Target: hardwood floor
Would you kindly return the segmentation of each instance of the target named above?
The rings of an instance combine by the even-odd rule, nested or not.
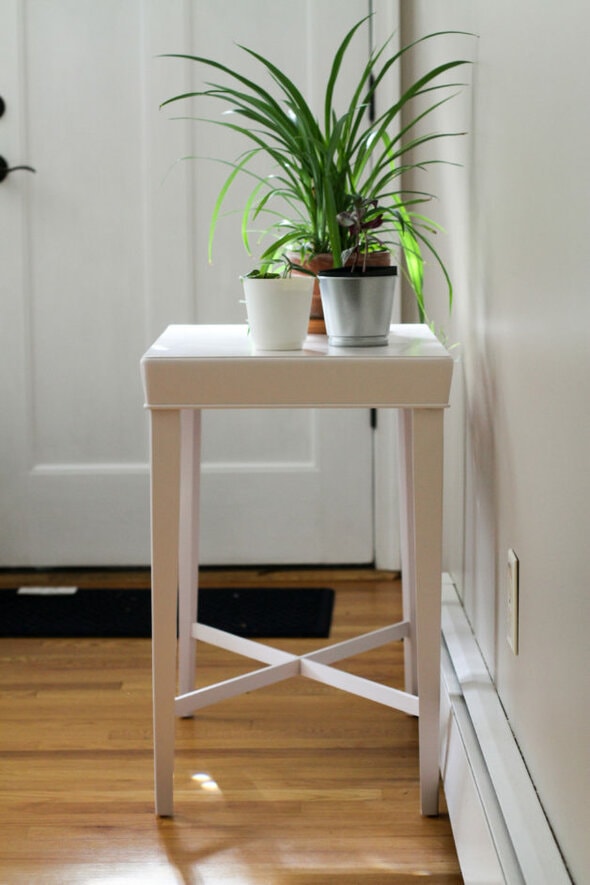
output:
[[[0,885],[68,885],[74,883],[165,885],[169,883],[266,885],[410,883],[423,876],[433,883],[462,882],[443,796],[443,813],[437,818],[422,818],[419,812],[416,719],[305,679],[294,679],[209,708],[177,725],[175,819],[158,821],[153,814],[149,640],[0,639]],[[335,641],[400,619],[400,585],[391,574],[362,571],[296,571],[277,572],[203,572],[202,584],[288,583],[333,586],[337,593],[331,640]],[[402,644],[395,643],[341,664],[357,673],[403,687]],[[198,646],[199,683],[212,682],[251,668],[251,663],[209,646]],[[19,583],[76,583],[92,587],[96,573],[19,575]],[[98,584],[147,586],[147,572],[101,573]],[[298,654],[327,643],[323,641],[286,640],[274,643]],[[14,581],[15,572],[0,574],[0,587]]]

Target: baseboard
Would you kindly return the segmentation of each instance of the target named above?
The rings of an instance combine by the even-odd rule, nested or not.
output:
[[[441,692],[441,770],[453,833],[464,880],[467,885],[501,883],[533,885],[568,885],[571,881],[558,848],[480,652],[451,578],[446,574],[443,578],[442,628],[443,640]]]

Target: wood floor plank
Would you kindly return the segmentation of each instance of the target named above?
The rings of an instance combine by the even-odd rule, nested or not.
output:
[[[418,876],[440,884],[462,882],[445,805],[439,818],[422,818],[419,812],[417,722],[409,716],[299,677],[216,705],[178,723],[175,784],[176,814],[174,820],[157,820],[153,814],[150,641],[141,639],[0,639],[0,882],[4,885],[89,883],[170,883],[311,885],[415,882]],[[337,589],[331,642],[380,626],[399,617],[400,587],[394,576],[357,574],[355,579],[329,576],[328,585]],[[404,682],[401,644],[392,644],[341,663],[342,667],[398,687]],[[198,643],[199,683],[211,682],[258,665]],[[298,655],[326,641],[282,640],[276,644]]]

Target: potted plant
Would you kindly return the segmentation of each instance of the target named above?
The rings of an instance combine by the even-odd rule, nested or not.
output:
[[[242,239],[249,254],[252,229],[272,240],[261,256],[267,262],[288,249],[304,264],[326,254],[335,268],[343,264],[342,256],[351,248],[351,229],[338,223],[338,213],[346,210],[348,195],[361,195],[367,206],[376,200],[387,218],[392,239],[387,248],[399,248],[403,269],[415,294],[421,321],[425,316],[423,284],[424,251],[434,257],[446,279],[450,305],[453,299],[450,278],[432,240],[438,226],[417,210],[433,196],[425,191],[406,191],[401,176],[412,167],[424,170],[439,159],[416,158],[424,146],[450,133],[417,134],[417,124],[452,96],[453,86],[446,81],[447,73],[469,62],[461,59],[444,62],[420,75],[391,106],[371,119],[367,109],[373,106],[379,85],[406,54],[424,41],[443,39],[447,31],[427,35],[395,51],[388,51],[389,41],[370,55],[351,93],[347,108],[338,112],[334,102],[336,85],[346,64],[346,54],[351,41],[371,16],[364,17],[349,30],[335,52],[325,90],[322,119],[316,119],[298,86],[269,59],[247,47],[239,47],[260,65],[262,73],[275,84],[270,88],[211,58],[181,54],[169,56],[188,60],[217,75],[222,74],[227,83],[209,82],[200,90],[170,97],[162,106],[182,100],[195,99],[222,102],[226,115],[205,120],[241,135],[249,146],[235,161],[220,160],[231,167],[212,210],[209,241],[209,259],[220,211],[237,176],[249,176],[254,184],[242,208]],[[266,172],[259,172],[261,158],[269,164]]]
[[[297,350],[302,348],[307,332],[314,281],[313,275],[307,272],[297,276],[290,275],[294,265],[285,256],[282,272],[273,271],[273,264],[265,263],[241,278],[244,292],[250,334],[256,350],[274,351],[281,350]]]
[[[335,268],[325,268],[318,271],[319,282],[329,343],[336,346],[375,346],[384,345],[388,342],[397,272],[397,266],[370,265],[369,259],[372,254],[381,254],[384,248],[383,243],[374,233],[384,225],[385,214],[380,208],[377,200],[368,201],[359,195],[351,195],[348,207],[337,215],[337,222],[347,230],[353,244],[341,254],[342,266]]]

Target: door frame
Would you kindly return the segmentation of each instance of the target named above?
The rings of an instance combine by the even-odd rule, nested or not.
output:
[[[397,411],[378,408],[374,440],[373,470],[374,474],[374,536],[375,566],[379,569],[401,571],[401,559],[398,470],[399,455],[398,448]],[[401,13],[399,0],[390,0],[377,6],[374,0],[369,0],[369,11],[375,15],[375,22],[372,31],[372,49],[378,48],[382,41],[378,34],[395,34],[391,48],[400,48]],[[377,101],[390,104],[400,95],[399,65],[396,69],[397,78],[389,77],[377,97]],[[393,322],[401,322],[401,278],[398,284],[394,309]]]

